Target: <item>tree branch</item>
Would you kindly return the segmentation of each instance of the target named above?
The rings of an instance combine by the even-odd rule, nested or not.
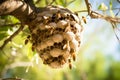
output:
[[[38,0],[34,3],[37,4],[42,0]]]
[[[7,43],[13,39],[17,34],[23,30],[24,26],[21,24],[20,28],[15,32],[7,39],[5,40],[2,46],[0,46],[0,50],[1,50],[5,47]]]
[[[34,11],[36,8],[34,3],[33,0],[24,0]]]
[[[86,6],[87,7],[88,15],[91,15],[91,4],[87,1],[89,0],[85,0]]]
[[[115,23],[120,23],[120,18],[108,16],[109,15],[103,15],[91,10],[91,4],[87,1],[89,0],[85,0],[86,5],[87,7],[88,15],[92,18],[100,18],[110,22],[111,23],[116,37],[119,42],[120,42],[120,38],[118,36],[115,31],[115,28],[118,28],[114,26],[117,24]],[[119,12],[118,11],[118,13],[119,13]]]
[[[5,15],[12,15],[18,18],[22,23],[26,24],[28,21],[29,19],[27,18],[31,16],[28,15],[31,15],[34,11],[29,4],[28,4],[21,0],[8,0],[4,1],[4,2],[0,4],[0,16]]]
[[[119,2],[120,4],[120,0],[116,0]]]
[[[109,15],[103,15],[91,10],[91,4],[87,1],[89,0],[85,0],[86,5],[87,7],[88,15],[92,18],[99,18],[104,19],[110,22],[115,23],[120,23],[120,18],[108,16]]]

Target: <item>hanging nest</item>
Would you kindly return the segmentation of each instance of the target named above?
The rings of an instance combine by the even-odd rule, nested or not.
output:
[[[81,36],[82,27],[80,23],[79,17],[75,14],[69,10],[60,6],[46,6],[41,12],[36,15],[36,17],[31,23],[29,27],[31,34],[32,49],[34,50],[35,49],[39,55],[43,62],[43,64],[46,64],[53,68],[62,68],[65,63],[69,63],[69,67],[71,68],[71,60],[75,61],[76,57],[76,52],[78,52],[80,46],[81,40]]]

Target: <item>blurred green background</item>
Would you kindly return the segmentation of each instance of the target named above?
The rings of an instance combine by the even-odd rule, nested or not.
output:
[[[12,41],[7,44],[3,50],[0,50],[0,78],[20,78],[24,80],[120,80],[120,43],[116,37],[115,34],[116,33],[119,39],[120,37],[120,32],[118,29],[120,29],[120,24],[117,24],[117,29],[114,31],[110,23],[104,20],[100,19],[92,19],[88,16],[86,12],[79,12],[79,14],[83,27],[84,25],[84,30],[83,30],[81,39],[82,41],[79,53],[77,55],[77,60],[74,62],[72,62],[73,66],[73,68],[71,71],[68,67],[68,65],[60,69],[53,69],[48,66],[44,65],[43,65],[42,61],[35,52],[32,52],[31,48],[31,44],[24,45],[24,42],[29,32],[27,25],[24,30],[17,35]],[[100,13],[106,15],[115,16],[120,17],[119,9],[115,9],[120,7],[120,3],[117,2],[117,0],[89,0],[91,4],[92,8],[92,10]],[[3,44],[4,40],[10,36],[12,34],[19,28],[19,25],[11,26],[5,24],[14,24],[20,22],[15,17],[11,16],[1,16],[0,19],[0,46]],[[73,11],[77,11],[86,10],[86,6],[84,0],[56,0],[56,2],[52,4],[55,5],[61,5]],[[39,7],[44,6],[45,6],[51,2],[53,1],[51,0],[39,0],[41,1],[35,5]],[[85,16],[87,20],[87,24],[83,23],[82,18],[82,16]]]

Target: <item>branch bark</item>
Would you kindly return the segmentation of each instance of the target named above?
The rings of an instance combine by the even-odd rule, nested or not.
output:
[[[30,5],[25,3],[24,1],[20,0],[7,0],[3,2],[0,4],[0,16],[5,15],[12,15],[18,18],[22,23],[27,24],[29,16],[35,11],[30,7]]]
[[[1,51],[7,43],[13,39],[11,38],[14,38],[21,30],[22,32],[22,30],[25,24],[26,25],[30,26],[31,25],[31,21],[33,21],[36,17],[37,11],[38,13],[44,10],[46,9],[44,8],[36,8],[32,2],[33,1],[32,0],[24,0],[26,1],[18,0],[5,0],[2,2],[1,0],[0,5],[0,16],[7,15],[12,15],[20,20],[21,23],[21,27],[12,35],[7,39],[5,40],[2,46],[0,46]],[[32,1],[31,2],[30,2],[28,1]]]

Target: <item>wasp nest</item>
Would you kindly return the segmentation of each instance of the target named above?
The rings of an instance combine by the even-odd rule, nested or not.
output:
[[[82,29],[82,26],[80,25],[80,21],[77,15],[77,14],[72,13],[71,11],[65,8],[58,6],[47,6],[47,7],[43,9],[44,10],[39,13],[38,13],[36,18],[31,22],[31,26],[29,27],[31,32],[32,42],[33,46],[32,44],[33,49],[35,49],[38,53],[44,64],[46,64],[52,67],[53,68],[58,68],[62,67],[65,63],[69,63],[69,67],[71,68],[71,59],[74,60],[75,60],[75,55],[78,50],[79,50],[80,44],[80,37]]]

